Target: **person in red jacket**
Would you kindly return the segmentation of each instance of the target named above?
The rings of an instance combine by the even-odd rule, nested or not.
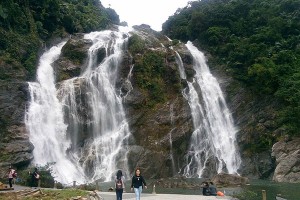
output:
[[[10,188],[12,188],[13,179],[16,177],[16,171],[13,169],[12,168],[10,165],[8,172],[8,179]]]

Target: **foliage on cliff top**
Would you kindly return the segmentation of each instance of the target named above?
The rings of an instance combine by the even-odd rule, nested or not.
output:
[[[153,50],[160,47],[160,43],[154,42],[149,42],[149,44],[142,38],[134,33],[129,39],[128,48],[134,59],[134,65],[133,72],[136,86],[144,93],[146,97],[145,104],[150,107],[151,107],[158,103],[165,102],[172,91],[172,92],[176,94],[180,92],[180,81],[179,74],[168,66],[168,62],[166,61],[167,53],[159,50]],[[171,82],[172,88],[167,88],[167,82]]]
[[[202,0],[204,1],[190,2],[189,6],[179,10],[163,24],[163,32],[171,38],[179,39],[184,41],[191,40],[198,40],[202,47],[209,51],[218,62],[236,79],[244,83],[258,96],[271,95],[276,100],[282,102],[282,106],[278,123],[282,124],[290,134],[299,135],[300,125],[299,121],[300,115],[300,15],[300,1],[296,0],[255,0],[251,1],[245,0]]]
[[[80,1],[68,0],[4,0],[0,2],[0,32],[3,37],[0,38],[0,62],[3,61],[14,67],[18,65],[24,66],[26,71],[28,72],[26,79],[32,77],[34,73],[39,49],[43,43],[51,38],[60,37],[64,37],[69,33],[71,34],[79,32],[88,32],[98,30],[102,30],[113,24],[119,24],[119,17],[113,9],[103,7],[99,0],[84,0]],[[6,80],[14,78],[11,72],[4,72],[0,78]]]

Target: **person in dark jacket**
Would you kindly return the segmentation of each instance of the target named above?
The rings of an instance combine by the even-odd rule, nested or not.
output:
[[[217,189],[212,181],[211,183],[210,181],[209,188],[210,196],[217,196]]]
[[[116,188],[115,186],[116,192],[116,194],[117,200],[122,200],[122,195],[125,188],[125,179],[123,175],[122,176],[122,171],[120,170],[119,169],[116,175],[115,182]]]
[[[38,170],[36,167],[33,172],[31,174],[31,187],[38,187],[38,183],[40,176],[38,172]]]
[[[146,190],[147,188],[146,183],[143,177],[144,176],[141,176],[140,170],[138,167],[135,171],[135,175],[132,177],[131,192],[134,189],[135,194],[136,198],[136,200],[140,200],[140,198],[142,191],[142,190],[144,186]]]
[[[210,194],[209,186],[208,182],[203,182],[201,186],[202,188],[202,194],[205,196],[209,196]]]

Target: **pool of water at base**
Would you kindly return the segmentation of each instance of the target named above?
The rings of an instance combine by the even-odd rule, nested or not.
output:
[[[222,187],[224,188],[218,187],[217,189],[222,192],[229,196],[235,196],[248,191],[253,195],[248,197],[243,200],[262,200],[262,190],[265,190],[267,195],[267,200],[275,200],[277,196],[281,195],[282,198],[289,200],[300,200],[300,183],[294,183],[296,184],[288,183],[278,183],[266,180],[251,180],[249,185],[244,186],[240,187]],[[176,188],[164,188],[160,186],[155,186],[155,193],[170,194],[175,194],[198,195],[202,195],[202,191],[201,188],[192,189]],[[110,187],[114,187],[114,182],[104,182],[99,184],[101,191],[108,191]],[[157,180],[147,180],[147,184],[149,185],[148,189],[143,189],[143,193],[153,193],[153,184],[151,184]],[[198,184],[203,182],[203,179],[187,179],[186,182]],[[130,188],[131,182],[129,179],[125,184],[126,188],[126,192],[130,192]]]
[[[300,200],[300,183],[278,183],[266,180],[251,180],[249,185],[248,185],[241,187],[245,190],[252,191],[257,194],[257,197],[252,199],[255,200],[262,200],[262,190],[266,191],[267,200],[275,200],[277,195],[285,199],[290,200]]]

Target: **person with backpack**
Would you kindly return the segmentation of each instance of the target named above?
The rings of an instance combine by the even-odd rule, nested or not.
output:
[[[144,176],[141,176],[140,170],[138,167],[135,171],[135,175],[132,177],[131,192],[134,188],[136,199],[136,200],[140,200],[140,198],[142,191],[142,190],[144,186],[146,190],[147,188],[146,183],[143,177]]]
[[[115,187],[117,200],[122,200],[122,195],[125,188],[125,179],[123,175],[122,176],[122,171],[120,170],[118,170],[116,175],[115,182]]]
[[[12,169],[12,168],[10,165],[8,172],[8,179],[10,188],[12,188],[13,180],[13,179],[17,177],[17,175],[16,170]]]
[[[38,187],[38,182],[40,178],[40,176],[38,172],[38,169],[36,168],[34,168],[34,170],[31,174],[31,187]]]

